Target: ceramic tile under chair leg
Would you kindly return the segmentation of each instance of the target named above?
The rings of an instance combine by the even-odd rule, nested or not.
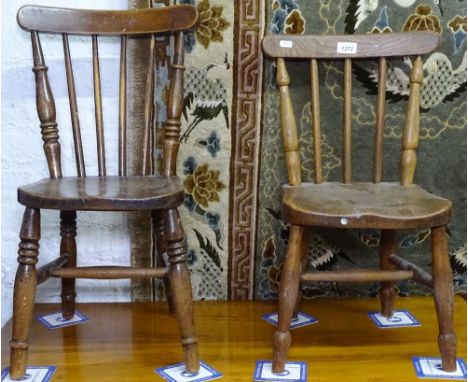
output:
[[[421,326],[421,324],[409,311],[405,310],[396,310],[392,316],[388,318],[384,316],[379,312],[369,312],[368,315],[377,326],[377,327],[385,329],[390,328],[413,327]]]
[[[20,381],[41,382],[49,382],[51,379],[56,369],[56,366],[29,366],[26,370],[26,376]],[[9,367],[7,367],[2,370],[1,379],[2,382],[10,382],[17,381],[10,378],[9,375]]]
[[[196,382],[209,381],[217,379],[222,377],[222,374],[208,365],[204,362],[200,360],[200,368],[199,372],[195,374],[186,372],[185,370],[185,366],[182,362],[174,365],[167,366],[156,369],[155,372],[167,381],[172,382]]]
[[[294,329],[305,326],[318,323],[319,321],[314,317],[303,312],[299,312],[296,318],[291,319],[290,329]],[[278,313],[269,313],[262,315],[262,319],[270,323],[275,326],[279,325],[278,324]]]
[[[456,360],[457,368],[454,372],[445,372],[442,368],[442,363],[441,358],[435,357],[413,357],[413,363],[416,373],[419,378],[435,379],[448,380],[467,380],[467,371],[466,364],[464,360],[460,358]]]
[[[44,326],[49,329],[56,329],[64,327],[69,326],[85,323],[85,322],[89,321],[89,318],[83,314],[75,310],[74,315],[71,319],[64,319],[61,312],[52,313],[40,315],[36,316],[36,319]]]
[[[257,361],[255,369],[253,378],[254,382],[266,381],[275,382],[279,381],[302,382],[308,382],[307,369],[307,362],[302,362],[290,361],[285,364],[285,369],[283,373],[273,373],[272,368],[272,362],[265,360]]]

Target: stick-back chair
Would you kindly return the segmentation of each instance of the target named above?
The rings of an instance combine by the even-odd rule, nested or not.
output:
[[[450,201],[432,194],[413,183],[416,164],[419,135],[420,91],[423,78],[423,66],[421,56],[434,50],[438,42],[437,34],[429,32],[416,32],[374,35],[332,36],[292,36],[270,35],[263,38],[263,49],[266,55],[276,60],[276,78],[280,100],[280,122],[285,153],[285,160],[289,184],[283,186],[282,214],[285,221],[291,225],[286,256],[282,271],[279,294],[279,323],[273,338],[273,372],[283,372],[291,339],[289,328],[291,320],[297,310],[300,299],[300,287],[302,283],[323,281],[342,282],[380,282],[381,313],[387,317],[392,316],[395,294],[393,281],[411,279],[433,289],[439,325],[439,346],[445,371],[455,370],[456,338],[453,327],[453,286],[447,249],[446,226],[450,221],[452,205]],[[360,269],[319,272],[303,272],[301,262],[307,247],[305,230],[311,227],[327,227],[381,230],[380,255],[380,270]],[[377,59],[378,87],[374,148],[373,177],[371,182],[352,182],[352,61],[354,59]],[[324,182],[322,177],[318,59],[344,60],[343,104],[343,177],[341,183]],[[401,171],[399,182],[382,182],[383,140],[387,75],[387,57],[413,56],[412,67],[410,77],[408,107],[402,137]],[[302,183],[300,156],[295,117],[289,89],[290,80],[285,61],[289,59],[310,59],[311,99],[314,175],[314,183]],[[432,276],[398,256],[395,231],[401,229],[424,229],[430,228],[432,237]]]
[[[148,278],[164,278],[167,289],[171,290],[170,306],[175,310],[179,324],[185,364],[187,372],[198,372],[199,364],[192,314],[192,296],[189,272],[185,260],[185,239],[177,207],[183,203],[184,195],[183,186],[176,175],[176,161],[178,153],[183,94],[184,50],[184,31],[189,30],[197,21],[197,10],[189,4],[158,9],[124,10],[83,10],[24,5],[17,13],[18,24],[31,35],[36,91],[37,113],[39,118],[44,150],[48,165],[50,177],[18,188],[18,200],[25,208],[20,235],[18,266],[14,287],[13,318],[13,330],[11,343],[10,376],[14,379],[24,378],[27,361],[29,328],[32,318],[36,286],[51,277],[60,277],[62,281],[62,314],[65,319],[73,318],[75,307],[75,278],[97,279]],[[146,210],[151,212],[154,238],[161,256],[167,252],[168,264],[152,268],[113,266],[76,267],[76,211],[131,211]],[[144,133],[141,175],[127,175],[127,71],[127,38],[135,36],[147,36],[149,40],[149,57],[144,106]],[[75,77],[69,45],[69,35],[88,35],[91,43],[95,109],[98,174],[90,177],[86,170],[75,87]],[[118,174],[111,175],[106,172],[106,152],[104,142],[103,107],[101,87],[98,42],[101,35],[121,37],[119,89],[118,138]],[[41,33],[57,34],[62,38],[76,165],[76,176],[63,176],[62,171],[62,159],[54,98],[48,79],[48,72],[40,41]],[[167,102],[167,117],[163,140],[163,175],[152,175],[153,127],[153,99],[156,35],[174,35],[174,51],[169,94]],[[60,210],[60,256],[55,260],[37,269],[40,233],[40,213],[42,209]]]

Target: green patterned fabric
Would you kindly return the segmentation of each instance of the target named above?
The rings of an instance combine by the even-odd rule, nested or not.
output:
[[[440,35],[440,43],[437,51],[424,57],[424,80],[421,97],[421,131],[415,182],[431,192],[452,200],[454,205],[453,221],[449,226],[449,246],[456,290],[463,294],[466,288],[466,34],[467,27],[466,1],[428,0],[327,0],[315,1],[273,0],[267,6],[267,33],[330,34],[382,33],[421,30],[432,30]],[[279,102],[275,81],[275,68],[273,62],[267,61],[265,65],[263,130],[260,177],[256,267],[256,296],[260,298],[274,298],[277,293],[280,271],[284,258],[288,235],[288,226],[280,219],[281,185],[287,183],[279,122]],[[323,270],[360,267],[378,267],[379,231],[337,230],[322,229],[314,232],[309,248],[308,267]],[[375,128],[376,62],[360,61],[353,65],[353,181],[370,181],[372,176],[373,140]],[[319,64],[321,108],[323,175],[327,181],[340,181],[342,170],[342,63],[327,61]],[[389,60],[384,149],[383,181],[398,181],[401,138],[408,95],[408,75],[411,65],[410,59]],[[313,174],[309,76],[308,62],[288,61],[288,70],[292,79],[291,90],[300,137],[303,181],[312,181]],[[431,262],[429,230],[399,232],[398,244],[401,256],[429,270]],[[326,296],[376,296],[378,284],[349,285],[345,284],[323,283],[305,288],[305,297]],[[402,282],[397,284],[399,296],[428,293],[413,283]]]

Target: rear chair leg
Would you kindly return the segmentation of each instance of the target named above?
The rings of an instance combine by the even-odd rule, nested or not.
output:
[[[445,226],[440,227],[432,228],[431,232],[432,242],[432,259],[433,267],[432,271],[433,279],[434,300],[439,324],[439,333],[438,342],[442,360],[443,371],[456,371],[456,355],[457,339],[454,330],[454,295],[452,275],[448,254],[447,240]]]
[[[395,268],[389,261],[389,255],[396,254],[397,248],[396,238],[394,230],[381,230],[381,236],[379,253],[380,259],[380,268],[383,270],[394,270]],[[389,281],[387,282],[382,282],[379,293],[381,302],[381,314],[385,317],[389,318],[393,316],[394,310],[395,290],[393,281]]]
[[[39,252],[40,226],[40,209],[34,209],[26,208],[23,216],[23,220],[20,235],[21,240],[19,244],[18,259],[19,264],[15,278],[13,308],[13,322],[12,339],[10,343],[11,348],[10,361],[10,378],[18,380],[23,378],[26,370],[29,342],[29,328],[32,320],[34,303],[37,280],[35,266]]]
[[[68,261],[65,267],[76,267],[77,261],[76,256],[76,243],[75,239],[76,235],[76,211],[60,211],[60,233],[61,237],[60,256],[67,256]],[[75,288],[75,278],[62,278],[62,289],[61,298],[62,304],[61,309],[63,318],[67,320],[73,318],[75,311],[75,299],[76,295]]]
[[[165,257],[163,256],[167,254],[167,246],[164,237],[164,228],[163,211],[152,211],[153,241],[153,247],[156,251],[156,256],[153,257],[157,260],[158,266],[165,267],[167,266]],[[164,278],[164,283],[165,293],[170,314],[175,314],[175,309],[170,282],[168,273]]]
[[[181,341],[184,352],[184,361],[187,371],[191,373],[197,373],[199,369],[199,361],[196,336],[193,318],[192,297],[192,291],[189,271],[187,266],[185,257],[186,251],[185,239],[183,230],[178,211],[174,208],[164,211],[164,235],[166,240],[169,263],[169,278],[173,293],[173,301],[179,325],[181,337]]]
[[[273,373],[280,373],[284,371],[287,355],[291,342],[290,325],[297,299],[300,281],[301,265],[301,253],[303,230],[302,226],[291,226],[286,258],[282,270],[278,300],[279,307],[278,312],[278,326],[274,334],[273,341]]]

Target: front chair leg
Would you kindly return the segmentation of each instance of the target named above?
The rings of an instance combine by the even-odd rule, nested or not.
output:
[[[164,236],[164,226],[163,211],[154,210],[151,214],[152,218],[153,244],[153,248],[156,252],[152,257],[157,260],[158,266],[165,267],[167,266],[165,257],[163,256],[167,254],[167,247]],[[175,314],[175,308],[173,300],[172,291],[168,273],[164,278],[164,288],[170,314]]]
[[[290,324],[293,315],[297,300],[300,281],[301,265],[301,256],[303,229],[301,226],[291,226],[286,258],[282,270],[278,300],[279,307],[278,314],[278,325],[273,337],[273,373],[279,373],[283,372],[287,358],[287,354],[291,343]]]
[[[10,359],[10,379],[21,379],[25,376],[29,343],[29,330],[32,319],[37,279],[35,265],[38,261],[40,232],[40,210],[36,209],[26,208],[23,216],[23,220],[20,235],[21,240],[19,244],[18,259],[19,264],[15,278],[14,289],[13,312],[13,322],[12,339],[10,343],[11,350]]]
[[[394,230],[382,230],[381,235],[379,252],[380,260],[380,268],[383,270],[392,270],[396,268],[389,262],[389,255],[396,254],[397,248],[396,238]],[[383,316],[388,318],[393,316],[394,310],[394,302],[396,294],[393,281],[386,282],[382,282],[379,292],[381,303],[381,313]]]
[[[457,339],[454,330],[453,315],[454,317],[454,295],[452,275],[448,254],[447,240],[445,226],[432,228],[431,232],[432,242],[432,259],[433,267],[432,271],[433,279],[434,301],[439,323],[439,333],[438,342],[442,360],[442,366],[444,371],[452,371],[456,370],[456,355]]]
[[[301,272],[304,272],[307,266],[307,265],[309,242],[311,234],[311,228],[304,228],[302,239],[301,258]],[[301,304],[303,295],[302,290],[302,283],[299,283],[298,293],[295,306],[293,315],[293,319],[297,319]]]
[[[191,373],[197,373],[199,369],[199,359],[193,318],[192,299],[192,291],[189,271],[187,266],[185,257],[186,251],[185,238],[178,211],[177,209],[170,209],[164,212],[164,234],[167,247],[167,251],[169,262],[169,278],[173,293],[173,301],[179,325],[181,336],[181,341],[184,352],[184,361],[187,371]]]
[[[64,267],[76,267],[77,262],[76,255],[76,243],[75,239],[76,235],[76,211],[60,211],[60,233],[61,237],[60,252],[60,256],[66,256],[68,259],[67,263]],[[62,278],[62,288],[61,299],[62,303],[61,308],[63,318],[67,320],[73,318],[75,311],[75,299],[76,295],[75,288],[75,278]]]

